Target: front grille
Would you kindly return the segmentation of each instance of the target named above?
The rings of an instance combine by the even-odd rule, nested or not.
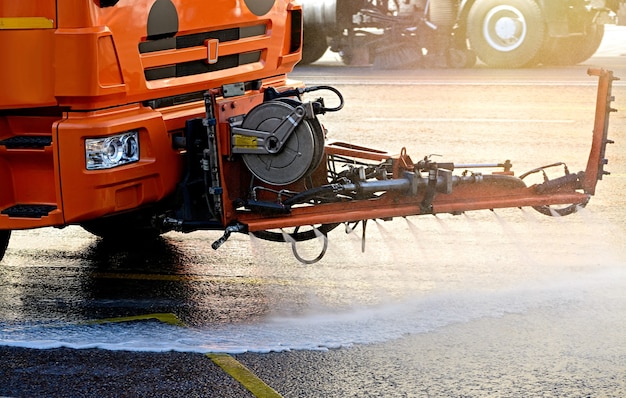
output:
[[[222,70],[236,67],[242,65],[258,62],[261,56],[261,51],[256,51],[247,53],[224,56],[220,57],[217,63],[213,64],[208,64],[205,60],[201,60],[154,68],[146,69],[144,72],[147,81],[169,78],[180,77]]]
[[[232,29],[228,29],[210,32],[206,32],[159,39],[146,41],[139,44],[139,49],[140,53],[146,53],[166,50],[190,48],[196,46],[203,46],[205,41],[211,39],[216,39],[221,42],[225,42],[239,40],[241,37],[241,28],[234,28]],[[266,32],[264,28],[263,34]]]
[[[139,52],[143,54],[205,46],[206,40],[217,40],[221,43],[231,42],[247,38],[263,36],[268,32],[265,24],[246,27],[233,28],[214,31],[197,33],[172,37],[149,40],[139,43]],[[187,76],[222,70],[257,62],[261,60],[261,50],[221,56],[216,63],[210,64],[204,59],[149,68],[144,71],[146,80],[150,81],[154,80]]]

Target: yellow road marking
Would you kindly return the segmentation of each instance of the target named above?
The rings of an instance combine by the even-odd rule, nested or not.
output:
[[[210,353],[205,355],[223,370],[231,376],[252,393],[256,398],[281,398],[281,395],[255,375],[246,367],[231,356],[227,354]]]
[[[230,355],[221,353],[209,353],[205,355],[208,358],[252,393],[256,398],[281,398],[283,397],[253,373],[246,367]],[[107,318],[86,322],[90,324],[120,323],[125,322],[131,322],[147,320],[156,320],[171,325],[176,326],[187,327],[174,313],[154,313],[134,316]]]
[[[171,313],[156,313],[152,314],[148,314],[133,316],[122,317],[108,318],[91,321],[87,323],[94,324],[117,323],[127,322],[131,322],[149,320],[157,320],[160,322],[175,326],[179,326],[183,327],[186,326],[175,314]]]
[[[49,29],[54,27],[54,22],[48,18],[42,17],[4,17],[0,19],[0,30],[3,29]]]

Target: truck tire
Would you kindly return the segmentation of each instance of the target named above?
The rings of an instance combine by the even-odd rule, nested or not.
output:
[[[604,25],[600,25],[592,23],[587,27],[585,35],[549,39],[540,57],[542,63],[546,65],[554,65],[561,66],[574,65],[582,62],[590,58],[598,49],[602,41],[604,34]]]
[[[0,262],[2,259],[7,249],[11,234],[11,230],[0,230]]]
[[[544,44],[546,33],[546,28],[542,10],[535,0],[477,0],[470,9],[467,22],[467,35],[471,48],[484,63],[491,67],[514,68],[530,66],[536,63],[540,51]]]
[[[328,37],[333,35],[336,31],[338,24],[339,13],[343,11],[337,6],[337,0],[300,0],[303,8],[303,37],[301,65],[309,64],[314,62],[321,58],[328,49]]]
[[[308,65],[320,59],[328,49],[327,38],[324,30],[316,27],[305,27],[303,33],[302,58],[299,64],[302,65]]]

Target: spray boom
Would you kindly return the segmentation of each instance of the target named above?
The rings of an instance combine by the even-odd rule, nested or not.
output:
[[[343,223],[349,231],[358,223],[363,224],[363,243],[367,220],[444,213],[460,214],[474,210],[529,206],[546,215],[567,215],[586,205],[593,194],[598,180],[608,173],[604,170],[606,145],[613,142],[607,138],[609,115],[616,110],[609,106],[614,99],[611,94],[612,82],[617,79],[610,70],[590,69],[587,73],[599,79],[592,144],[586,169],[573,174],[563,162],[542,166],[515,177],[510,160],[481,164],[469,163],[437,162],[432,154],[414,162],[403,148],[397,156],[384,151],[337,141],[325,142],[324,131],[317,118],[317,114],[342,109],[343,99],[337,90],[326,86],[266,93],[266,100],[243,117],[230,119],[230,150],[225,153],[223,148],[210,148],[209,158],[220,159],[219,168],[223,170],[217,186],[208,186],[205,192],[220,192],[211,203],[220,203],[223,208],[212,207],[211,214],[222,214],[225,235],[212,246],[220,248],[232,232],[250,233],[262,239],[281,242],[291,242],[295,256],[302,262],[311,263],[320,260],[326,251],[328,233]],[[300,101],[300,93],[328,89],[339,97],[340,105],[335,108],[325,108],[323,98],[306,104]],[[311,260],[303,259],[296,249],[297,242],[321,237],[325,240],[320,255]],[[563,174],[555,178],[548,177],[547,170],[563,167]],[[214,97],[207,107],[208,118],[212,117],[216,101]],[[533,174],[544,178],[538,183],[526,183]],[[238,165],[241,159],[246,165],[248,172]],[[275,138],[275,145],[267,146],[267,142]],[[247,176],[247,187],[239,183]],[[238,178],[233,178],[233,172],[241,173]]]

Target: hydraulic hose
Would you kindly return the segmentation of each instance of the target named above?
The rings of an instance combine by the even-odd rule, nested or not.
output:
[[[292,97],[296,96],[299,97],[303,94],[317,91],[326,90],[333,92],[338,97],[340,102],[338,106],[329,108],[324,106],[323,100],[321,98],[313,103],[318,105],[314,107],[314,112],[317,114],[323,114],[327,112],[336,112],[342,109],[345,103],[344,98],[340,91],[332,86],[321,85],[319,86],[313,86],[302,88],[291,89],[279,92],[273,88],[266,89],[265,94],[265,100],[267,101],[280,98]]]
[[[327,112],[336,112],[342,109],[345,103],[343,96],[338,89],[331,86],[323,85],[316,86],[306,87],[302,92],[305,93],[323,90],[327,90],[332,92],[336,94],[340,102],[338,106],[332,108],[328,108],[323,106],[320,109],[320,113],[323,114]]]

